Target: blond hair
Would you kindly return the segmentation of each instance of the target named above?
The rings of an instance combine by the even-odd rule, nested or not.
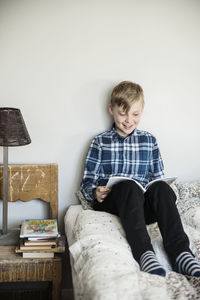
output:
[[[115,105],[122,106],[125,111],[128,111],[134,102],[141,101],[144,107],[144,99],[143,90],[140,85],[137,84],[129,81],[124,81],[122,82],[121,82],[116,86],[114,88],[111,95],[111,104],[113,108]]]

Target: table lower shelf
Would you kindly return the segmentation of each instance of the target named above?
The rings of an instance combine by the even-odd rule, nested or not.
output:
[[[0,283],[0,299],[8,300],[12,299],[13,300],[42,300],[51,300],[52,298],[52,286],[51,282],[6,282],[4,283]]]
[[[62,260],[61,256],[56,256],[53,258],[40,258],[34,259],[26,258],[28,259],[22,258],[20,254],[15,254],[15,246],[0,246],[0,283],[23,282],[52,282],[52,300],[58,300],[60,295],[61,276],[62,268]]]

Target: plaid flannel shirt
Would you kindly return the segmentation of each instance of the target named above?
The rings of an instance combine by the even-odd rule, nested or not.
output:
[[[137,180],[144,186],[151,180],[164,177],[164,170],[163,163],[155,137],[148,132],[135,129],[131,134],[126,137],[123,137],[118,134],[113,126],[111,130],[106,131],[96,136],[90,145],[86,159],[84,173],[81,185],[81,190],[86,200],[93,201],[94,199],[93,191],[98,186],[105,186],[110,176],[126,176]]]

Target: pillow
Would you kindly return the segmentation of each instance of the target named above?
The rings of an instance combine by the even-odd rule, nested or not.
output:
[[[187,212],[189,209],[199,207],[200,205],[200,181],[192,181],[190,182],[180,182],[176,183],[176,187],[177,187],[179,193],[179,197],[177,202],[177,206],[180,214],[182,217],[186,211]]]
[[[92,203],[90,205],[90,202],[85,199],[81,191],[79,189],[76,193],[75,191],[75,194],[80,202],[84,210],[93,210]]]
[[[176,185],[178,189],[179,193],[180,200],[184,200],[186,197],[187,199],[194,198],[200,198],[200,180],[196,181],[184,182],[177,182]],[[200,205],[200,202],[199,203]]]

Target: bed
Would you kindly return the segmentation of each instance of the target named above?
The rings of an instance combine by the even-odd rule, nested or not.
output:
[[[79,193],[80,205],[73,205],[69,207],[64,218],[66,234],[69,246],[75,300],[126,300],[135,299],[139,300],[172,299],[192,299],[190,300],[200,299],[200,279],[194,277],[186,276],[173,272],[162,244],[162,239],[156,223],[146,226],[151,237],[152,243],[158,259],[167,269],[167,277],[153,275],[140,271],[138,264],[133,258],[130,248],[126,240],[125,234],[118,217],[108,213],[93,211],[86,203]],[[192,182],[178,182],[174,185],[174,189],[177,196],[177,205],[183,222],[184,228],[190,239],[190,247],[200,261],[200,181],[194,181]]]

